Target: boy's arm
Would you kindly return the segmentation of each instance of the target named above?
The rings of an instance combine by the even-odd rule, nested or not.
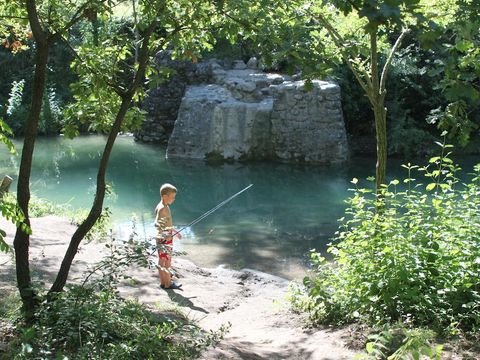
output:
[[[164,238],[168,237],[170,235],[177,236],[181,240],[182,236],[173,226],[169,227],[167,225],[167,220],[170,215],[168,210],[166,209],[168,208],[161,208],[157,213],[155,221],[155,226],[160,234],[161,232]]]
[[[173,236],[175,236],[179,239],[183,238],[182,237],[181,232],[180,234],[179,230],[173,228]]]

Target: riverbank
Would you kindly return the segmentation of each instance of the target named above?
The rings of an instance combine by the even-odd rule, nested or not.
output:
[[[290,312],[286,298],[289,282],[285,279],[250,269],[232,270],[220,266],[213,268],[200,268],[188,260],[175,258],[173,264],[179,275],[179,280],[183,285],[182,290],[163,290],[159,288],[158,276],[155,269],[131,269],[130,274],[133,278],[119,286],[120,293],[124,296],[136,299],[154,311],[171,313],[173,317],[180,314],[197,323],[206,330],[216,330],[222,325],[230,324],[229,331],[217,348],[208,351],[202,355],[201,359],[327,359],[331,360],[352,359],[356,352],[346,347],[349,335],[346,329],[305,329],[300,315]],[[32,231],[30,251],[31,267],[34,281],[48,287],[56,273],[75,227],[68,220],[54,216],[47,216],[40,218],[32,219]],[[80,248],[69,276],[70,281],[80,281],[85,270],[106,255],[106,248],[101,244],[93,242],[87,244],[83,242]],[[0,253],[0,289],[3,293],[15,290],[14,276],[15,270],[10,255]],[[15,229],[13,225],[1,219],[0,228],[7,232],[7,242],[11,244]]]

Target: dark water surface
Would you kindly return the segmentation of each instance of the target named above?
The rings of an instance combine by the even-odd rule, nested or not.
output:
[[[337,228],[337,219],[342,216],[352,177],[363,179],[374,174],[375,159],[355,159],[341,166],[315,166],[269,163],[240,163],[209,165],[202,161],[165,160],[165,148],[137,143],[130,137],[118,137],[109,166],[107,180],[113,184],[114,195],[107,198],[106,205],[110,208],[117,233],[127,233],[132,227],[132,218],[136,218],[137,232],[144,237],[154,234],[153,211],[159,200],[159,186],[166,181],[174,184],[179,190],[176,201],[171,208],[176,227],[188,223],[251,183],[253,187],[192,228],[186,229],[183,240],[177,242],[177,249],[187,251],[188,257],[200,266],[215,266],[223,263],[233,268],[253,268],[289,278],[299,278],[303,276],[308,263],[308,252],[312,247],[323,251]],[[90,208],[94,196],[97,166],[105,141],[103,136],[85,136],[70,141],[61,137],[39,139],[36,145],[31,183],[32,192],[37,196],[59,203],[69,203],[75,208]],[[0,149],[0,168],[2,173],[17,178],[19,157],[10,156],[2,145]],[[395,177],[404,174],[399,161],[389,161],[389,174]],[[17,150],[21,151],[21,142],[16,142]],[[16,181],[10,190],[15,191]]]

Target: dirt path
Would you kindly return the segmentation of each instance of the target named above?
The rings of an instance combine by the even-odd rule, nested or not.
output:
[[[159,288],[158,276],[155,270],[142,269],[131,271],[135,281],[130,281],[120,287],[121,293],[157,309],[179,311],[208,330],[217,330],[221,325],[230,324],[230,329],[225,338],[218,347],[203,354],[202,359],[307,359],[318,360],[353,359],[355,353],[344,346],[346,332],[341,330],[312,330],[304,329],[298,316],[290,312],[285,298],[288,288],[288,281],[278,277],[248,269],[238,271],[222,268],[206,269],[198,267],[188,260],[174,258],[174,266],[179,274],[179,280],[183,285],[182,290],[163,290]],[[31,262],[35,280],[50,283],[60,263],[71,235],[75,229],[67,220],[52,216],[32,220],[33,235],[31,239]],[[91,243],[81,246],[71,273],[71,277],[80,279],[87,266],[101,259],[105,249],[101,244]],[[0,253],[0,288],[13,288],[14,270],[12,263],[7,255]],[[11,243],[16,228],[0,219],[0,228],[5,229],[8,235],[7,242]]]

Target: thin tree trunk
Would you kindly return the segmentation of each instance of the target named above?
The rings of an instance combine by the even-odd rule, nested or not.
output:
[[[115,141],[126,113],[130,106],[132,96],[123,99],[115,121],[104,149],[97,174],[97,189],[93,204],[87,217],[80,225],[72,236],[71,240],[54,283],[50,289],[50,293],[62,291],[66,283],[71,265],[76,254],[80,243],[91,229],[99,218],[102,212],[106,188],[106,184],[105,177],[109,159]]]
[[[157,22],[153,22],[147,29],[144,34],[141,48],[139,52],[139,66],[136,74],[128,91],[122,95],[122,102],[111,130],[100,162],[97,177],[97,188],[94,202],[89,214],[72,236],[70,243],[56,278],[49,292],[50,296],[54,293],[62,291],[66,283],[71,266],[78,249],[80,243],[93,226],[100,216],[102,211],[105,194],[106,184],[105,177],[109,159],[114,143],[119,132],[124,119],[132,101],[134,94],[144,78],[145,72],[149,57],[149,41]]]
[[[385,95],[381,88],[378,66],[377,41],[377,30],[376,28],[370,32],[370,45],[371,57],[370,61],[371,67],[371,86],[372,96],[370,97],[373,109],[376,129],[377,156],[376,169],[376,190],[378,194],[383,183],[385,185],[387,160],[387,146],[386,123],[386,109],[384,106],[384,101]]]
[[[24,143],[22,151],[17,188],[17,198],[18,204],[25,216],[25,222],[30,228],[30,223],[28,209],[30,197],[30,190],[29,185],[34,147],[37,134],[42,102],[46,79],[46,73],[49,49],[49,40],[39,23],[36,8],[35,0],[27,0],[26,4],[28,15],[36,45],[35,66],[35,71],[33,85],[31,107],[27,121],[25,125],[24,138]],[[16,231],[14,242],[17,282],[17,286],[19,290],[23,305],[24,314],[27,321],[31,321],[36,303],[36,296],[34,290],[32,289],[29,265],[29,235],[20,226]]]
[[[381,103],[381,106],[377,106],[374,110],[375,123],[376,127],[377,156],[376,169],[376,186],[377,194],[380,190],[382,184],[385,184],[386,180],[387,153],[387,142],[386,119],[386,110]]]

